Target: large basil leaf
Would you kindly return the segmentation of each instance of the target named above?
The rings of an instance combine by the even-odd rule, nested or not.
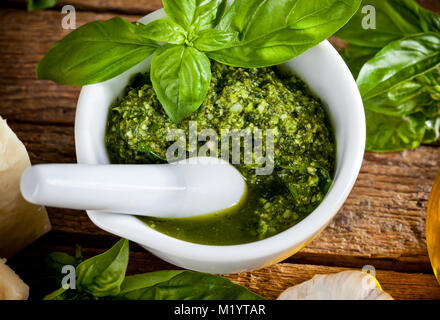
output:
[[[215,27],[221,17],[222,17],[227,6],[227,0],[163,0],[162,2],[166,13],[169,18],[183,27],[188,31],[190,31],[192,27],[198,30]]]
[[[380,114],[369,110],[365,110],[366,114],[367,128],[367,137],[366,148],[368,151],[381,152],[387,152],[398,151],[408,149],[413,149],[419,146],[424,138],[425,134],[425,123],[426,119],[423,113],[419,112],[408,116],[398,117]]]
[[[55,6],[60,0],[28,0],[27,7],[28,11],[32,11],[41,10]]]
[[[194,43],[194,45],[198,50],[206,52],[218,50],[226,48],[232,46],[236,41],[238,37],[238,32],[227,32],[219,30],[213,29],[208,29],[201,32],[200,33]]]
[[[116,295],[119,293],[121,284],[124,279],[129,258],[129,242],[125,239],[121,239],[110,249],[104,253],[84,261],[76,267],[77,283],[76,282],[78,291],[89,293],[97,297]]]
[[[156,51],[151,63],[151,80],[156,93],[167,114],[172,121],[179,123],[193,112],[199,108],[205,98],[208,91],[211,79],[211,73],[210,62],[205,54],[192,47],[171,45],[167,44]]]
[[[424,73],[434,68],[440,64],[440,33],[425,33],[411,36],[392,42],[386,46],[373,58],[366,63],[361,70],[357,80],[360,91],[364,99],[369,99],[381,94],[401,83],[411,79],[416,76]]]
[[[408,35],[431,31],[436,32],[440,32],[440,16],[437,14],[424,9],[417,4],[414,0],[363,0],[360,9],[349,22],[340,30],[336,34],[336,36],[356,45],[381,49],[389,43]],[[376,10],[376,29],[364,29],[362,24],[367,14],[362,12],[363,8],[368,5],[373,6]]]
[[[379,113],[396,116],[402,116],[421,111],[427,106],[431,104],[433,100],[430,91],[430,86],[426,83],[427,75],[422,75],[412,79],[401,83],[389,90],[379,95],[364,101],[364,106],[365,108]],[[429,73],[438,72],[437,69]]]
[[[152,54],[158,46],[156,42],[149,39],[142,31],[143,26],[131,23],[119,17],[106,21],[98,21],[87,24],[73,31],[62,40],[55,43],[42,60],[38,63],[36,71],[39,78],[52,80],[60,84],[78,85],[86,85],[111,79],[139,63]]]
[[[244,287],[234,284],[228,279],[213,275],[182,270],[180,271],[161,271],[131,276],[126,277],[121,286],[121,292],[115,297],[119,299],[136,300],[262,300],[262,297],[248,290]]]
[[[183,44],[185,41],[187,32],[178,24],[168,19],[160,19],[153,21],[146,25],[143,29],[143,31],[147,37],[153,40],[158,41],[162,41],[167,42],[173,44]]]
[[[219,24],[219,29],[225,31],[235,31],[239,33],[239,41],[229,48],[207,53],[210,58],[229,65],[245,67],[262,67],[276,65],[294,58],[327,38],[340,28],[352,17],[359,7],[361,0],[346,1],[330,0],[277,0],[276,4],[270,0],[235,0],[222,19]]]

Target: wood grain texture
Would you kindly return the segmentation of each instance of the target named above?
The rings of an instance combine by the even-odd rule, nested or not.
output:
[[[118,12],[130,14],[144,14],[158,9],[162,7],[162,3],[161,0],[138,0],[134,1],[118,0],[72,0],[68,1],[62,1],[52,10],[57,10],[65,5],[73,5],[78,11],[95,11]],[[415,0],[420,4],[425,7],[435,11],[440,12],[440,7],[437,0]],[[26,6],[27,0],[8,0],[1,4],[3,7],[16,7],[24,9]]]
[[[29,13],[23,10],[11,9],[0,9],[0,96],[2,100],[0,104],[0,114],[7,119],[41,124],[52,123],[73,125],[77,98],[79,93],[79,88],[58,85],[50,81],[39,80],[36,76],[34,71],[37,63],[44,55],[53,43],[65,36],[69,32],[61,28],[61,13],[54,11],[45,11]],[[98,14],[87,12],[80,12],[77,16],[77,26],[96,20],[107,20],[114,16],[113,14]],[[135,21],[141,16],[122,16],[131,21]]]
[[[311,279],[315,274],[328,274],[348,270],[347,268],[336,268],[324,266],[282,263],[267,268],[252,272],[227,276],[233,281],[244,286],[268,299],[276,299],[282,291],[290,287]],[[376,276],[384,291],[388,292],[394,299],[399,300],[403,299],[405,300],[440,299],[440,287],[436,281],[435,277],[431,275],[402,273],[391,271],[384,271],[378,270]]]
[[[137,0],[133,1],[121,0],[74,0],[70,1],[62,1],[51,10],[59,10],[65,5],[73,5],[78,12],[85,11],[101,12],[103,11],[107,12],[131,14],[140,14],[144,15],[152,11],[162,8],[162,0]],[[23,9],[26,8],[27,0],[9,0],[1,5],[5,7],[14,7]]]

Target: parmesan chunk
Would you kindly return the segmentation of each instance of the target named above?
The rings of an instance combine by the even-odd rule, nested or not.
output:
[[[24,145],[17,137],[8,126],[5,120],[0,117],[0,257],[4,257],[9,258],[51,229],[51,227],[47,213],[44,207],[36,206],[25,201],[22,197],[20,191],[20,181],[23,171],[31,165],[30,160]]]
[[[29,288],[19,277],[14,271],[5,264],[5,260],[0,259],[0,300],[27,300],[29,293]]]

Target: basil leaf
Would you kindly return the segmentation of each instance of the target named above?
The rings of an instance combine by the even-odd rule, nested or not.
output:
[[[432,103],[432,98],[426,85],[423,80],[425,76],[423,75],[399,84],[392,89],[370,99],[364,101],[364,106],[365,108],[379,113],[396,116],[402,116],[417,112],[418,111],[422,111],[424,107]]]
[[[76,267],[77,283],[77,289],[80,291],[89,293],[97,297],[101,297],[105,296],[118,294],[120,290],[120,286],[124,279],[129,258],[129,242],[125,239],[121,239],[110,249],[104,253],[84,261]]]
[[[219,30],[213,29],[208,29],[201,32],[198,37],[194,43],[194,45],[198,50],[206,52],[218,50],[226,48],[232,46],[236,41],[238,37],[238,32],[227,32]]]
[[[111,79],[141,62],[153,53],[158,46],[156,42],[149,39],[142,31],[143,26],[131,23],[119,17],[106,21],[98,21],[87,24],[75,30],[66,36],[63,40],[56,42],[42,60],[38,63],[36,71],[39,78],[52,80],[60,84],[67,84],[77,86],[95,83]]]
[[[343,49],[342,56],[347,64],[355,79],[358,77],[360,71],[365,63],[377,54],[379,50],[375,48],[363,47],[358,46],[350,44]]]
[[[187,117],[193,112],[199,108],[205,98],[208,91],[211,79],[211,73],[210,62],[206,55],[192,47],[169,45],[165,45],[156,51],[151,63],[151,80],[155,91],[168,116],[173,122],[178,123]]]
[[[420,112],[410,115],[402,117],[397,117],[380,114],[366,109],[367,131],[367,137],[366,148],[368,151],[379,152],[390,152],[416,148],[421,144],[425,134],[425,116]]]
[[[80,261],[72,256],[62,252],[53,252],[45,259],[45,263],[48,268],[52,270],[56,273],[61,273],[62,268],[66,265],[71,265],[75,267],[80,263]]]
[[[386,46],[374,57],[365,64],[361,70],[357,81],[360,91],[364,99],[369,99],[383,93],[397,85],[414,77],[424,73],[434,68],[440,64],[440,33],[424,33],[411,36],[392,42]]]
[[[42,10],[48,8],[55,6],[61,0],[28,0],[27,6],[27,10],[30,11]]]
[[[173,44],[184,44],[186,36],[186,31],[178,24],[168,19],[160,19],[151,22],[144,27],[143,30],[148,38],[152,40],[158,41],[162,41],[167,42]]]
[[[427,144],[435,142],[440,138],[440,115],[436,118],[426,120],[425,124],[426,130],[423,140],[423,143],[427,143]]]
[[[45,288],[54,290],[60,287],[62,280],[65,276],[62,272],[63,267],[67,265],[72,265],[70,266],[76,267],[81,261],[81,260],[62,252],[52,252],[45,260],[45,265],[44,272],[41,278],[44,278]]]
[[[163,0],[162,2],[166,13],[169,18],[183,27],[189,32],[192,26],[197,30],[203,30],[203,29],[215,27],[222,16],[227,6],[227,0]]]
[[[138,300],[262,300],[262,297],[250,291],[244,287],[232,283],[229,279],[213,275],[181,270],[183,271],[161,271],[131,276],[126,277],[121,286],[120,294],[115,297],[119,299]]]
[[[440,16],[421,7],[413,0],[363,0],[361,7],[351,20],[340,30],[336,34],[336,36],[352,44],[360,46],[371,47],[381,49],[390,42],[397,40],[408,35],[431,31],[436,32],[440,32]],[[366,17],[366,13],[362,12],[363,8],[368,5],[373,6],[376,10],[376,29],[365,29],[363,26],[363,21]]]
[[[340,28],[352,17],[359,7],[361,0],[346,1],[330,0],[279,0],[275,1],[265,0],[235,0],[219,24],[219,29],[225,31],[234,31],[239,32],[239,41],[232,47],[208,53],[209,57],[222,63],[234,66],[247,67],[265,67],[283,63],[299,55],[329,37]]]

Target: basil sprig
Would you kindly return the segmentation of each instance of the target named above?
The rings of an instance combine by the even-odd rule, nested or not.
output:
[[[440,135],[440,15],[421,8],[414,0],[364,0],[361,7],[372,4],[376,10],[376,29],[364,29],[361,24],[366,15],[360,9],[345,27],[340,30],[336,35],[350,43],[344,50],[344,57],[357,81],[365,105],[367,124],[367,151],[385,152],[416,148],[422,143],[430,143],[436,141]]]
[[[209,58],[229,65],[243,67],[260,67],[277,65],[294,58],[327,38],[344,25],[356,12],[362,0],[341,1],[337,0],[235,0],[229,8],[227,0],[162,0],[168,18],[154,21],[146,25],[132,24],[121,18],[116,18],[104,22],[100,21],[87,24],[74,31],[53,46],[37,66],[37,75],[43,79],[49,79],[61,84],[78,85],[86,85],[110,79],[129,69],[153,54],[151,69],[151,80],[158,98],[171,120],[178,123],[199,108],[206,96],[210,83],[211,74]]]
[[[112,248],[100,255],[93,257],[78,264],[77,259],[62,253],[53,253],[48,260],[51,265],[55,265],[54,271],[60,271],[63,265],[70,264],[76,266],[76,280],[77,289],[67,289],[61,288],[46,296],[44,300],[102,300],[106,299],[125,300],[259,300],[264,299],[242,286],[232,283],[229,279],[213,275],[183,270],[174,270],[160,271],[130,276],[125,276],[129,258],[129,241],[121,238]]]
[[[362,96],[366,100],[388,93],[391,89],[408,81],[418,75],[426,73],[440,65],[440,33],[424,33],[410,36],[392,42],[380,51],[363,66],[358,77],[357,82]]]

